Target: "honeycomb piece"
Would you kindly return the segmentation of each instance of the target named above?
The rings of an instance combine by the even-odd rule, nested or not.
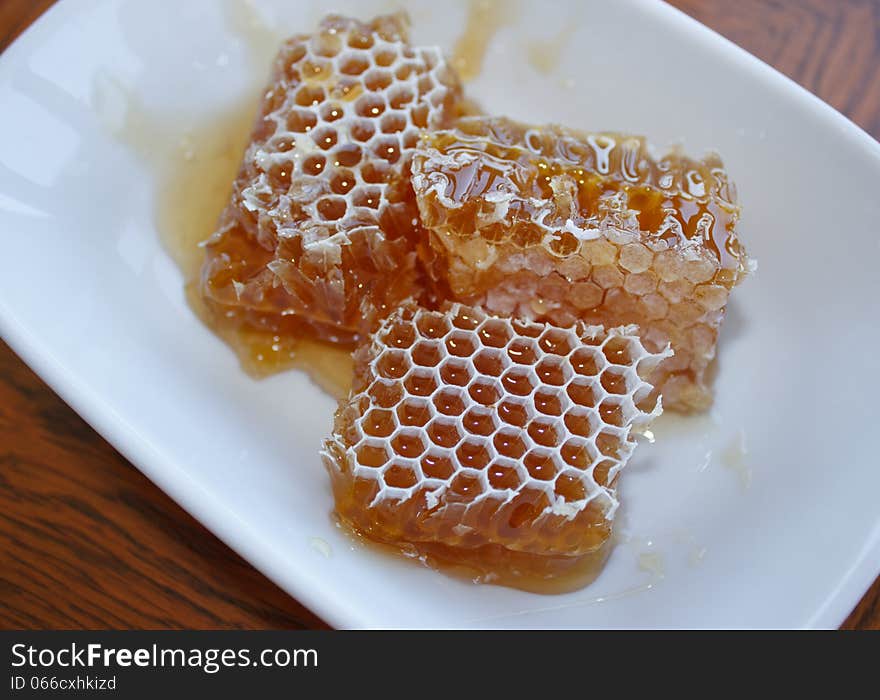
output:
[[[419,229],[418,212],[408,175],[412,153],[422,129],[442,127],[453,117],[460,94],[459,83],[437,48],[412,48],[407,41],[408,21],[403,13],[379,17],[367,24],[334,15],[323,19],[316,34],[291,37],[281,47],[229,202],[213,235],[205,242],[206,256],[202,270],[201,293],[218,317],[274,333],[310,333],[334,342],[350,342],[401,301],[419,292],[413,242]]]
[[[696,162],[677,152],[654,159],[642,138],[612,133],[581,134],[558,127],[533,128],[502,118],[473,117],[461,120],[455,130],[444,130],[425,135],[414,158],[412,176],[423,222],[431,231],[424,262],[433,280],[454,300],[483,306],[494,313],[548,321],[565,327],[576,320],[605,325],[638,324],[645,347],[656,352],[670,343],[676,354],[662,363],[651,380],[664,395],[664,405],[681,411],[702,410],[712,403],[706,373],[712,359],[730,290],[754,267],[734,232],[739,213],[734,187],[715,154]]]
[[[642,378],[672,352],[648,353],[631,326],[608,330],[580,323],[567,328],[500,318],[456,303],[434,312],[410,303],[389,316],[373,337],[356,350],[355,383],[350,397],[338,408],[333,435],[326,441],[323,456],[331,476],[338,515],[356,531],[372,539],[470,566],[507,580],[531,576],[548,578],[570,571],[580,560],[604,548],[616,509],[615,481],[636,445],[630,431],[646,425],[661,410],[658,399],[646,399],[653,388]]]

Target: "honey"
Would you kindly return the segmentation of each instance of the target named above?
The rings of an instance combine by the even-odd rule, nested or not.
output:
[[[436,48],[414,48],[407,43],[407,18],[400,14],[377,18],[368,24],[336,16],[325,18],[315,34],[295,36],[282,44],[230,197],[213,234],[206,240],[200,290],[206,305],[218,317],[233,315],[236,324],[273,336],[285,337],[307,334],[332,343],[351,343],[404,299],[421,294],[415,251],[421,228],[408,174],[411,156],[422,129],[443,127],[453,118],[460,91],[457,79]]]
[[[565,327],[576,320],[605,325],[638,324],[647,348],[657,351],[670,342],[676,354],[661,364],[654,379],[666,406],[683,411],[703,410],[712,402],[707,372],[712,359],[730,290],[753,268],[735,231],[739,213],[735,190],[716,154],[697,161],[677,152],[653,158],[643,138],[613,133],[582,134],[559,127],[534,128],[502,118],[474,117],[460,120],[455,129],[434,131],[422,139],[413,162],[413,180],[423,222],[430,232],[429,244],[422,249],[423,263],[437,286],[462,303],[477,304],[503,316],[543,320]],[[515,378],[510,380],[509,390],[515,392]]]
[[[733,185],[716,155],[695,160],[675,151],[657,159],[641,138],[615,133],[582,134],[557,127],[536,128],[484,115],[461,91],[454,65],[469,79],[479,70],[490,33],[473,27],[496,3],[474,0],[468,30],[448,65],[437,49],[409,46],[406,19],[398,13],[366,23],[331,15],[313,33],[284,41],[247,144],[229,138],[215,159],[206,144],[188,143],[185,172],[166,191],[171,216],[160,217],[187,278],[192,309],[235,349],[249,374],[261,376],[291,367],[304,368],[342,402],[322,455],[331,478],[338,517],[354,534],[470,579],[550,593],[582,586],[596,575],[610,549],[619,475],[635,448],[634,432],[643,432],[664,405],[683,410],[701,410],[712,400],[706,376],[730,291],[752,268],[736,233],[739,210]]]
[[[464,82],[470,82],[478,77],[482,69],[485,57],[494,34],[505,24],[511,21],[516,8],[510,0],[469,0],[465,26],[452,51],[451,64]]]
[[[435,312],[409,303],[393,313],[355,353],[355,382],[350,396],[340,404],[332,437],[325,442],[324,459],[331,476],[339,516],[350,528],[374,541],[415,550],[422,558],[463,566],[480,577],[498,577],[507,584],[533,588],[536,581],[583,572],[603,556],[617,506],[615,483],[636,444],[630,433],[647,425],[660,409],[645,379],[670,352],[649,353],[630,327],[607,329],[580,323],[565,329],[542,323],[516,323],[455,303]]]
[[[229,183],[234,177],[245,143],[248,125],[252,121],[253,103],[247,101],[227,114],[218,115],[215,124],[202,124],[199,130],[180,139],[179,148],[163,155],[156,221],[164,247],[180,268],[186,282],[186,298],[194,313],[228,343],[236,353],[244,370],[251,376],[260,377],[293,368],[305,371],[322,389],[339,398],[346,396],[351,386],[352,364],[350,349],[322,342],[309,335],[294,334],[280,335],[240,323],[234,310],[218,313],[206,305],[200,294],[198,282],[204,251],[199,245],[212,231],[229,192]],[[137,124],[128,124],[123,133],[132,146],[146,155],[167,144],[168,135],[148,132]],[[131,111],[140,115],[143,109],[141,105],[131,105]]]

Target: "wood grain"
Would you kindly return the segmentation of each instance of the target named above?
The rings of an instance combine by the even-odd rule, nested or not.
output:
[[[4,345],[0,343],[0,628],[313,628],[324,624],[252,568],[148,481],[71,410]],[[880,0],[675,0],[673,4],[774,66],[836,107],[875,137],[880,136]],[[49,6],[53,0],[1,0],[0,5],[0,51]],[[880,629],[880,580],[876,581],[842,627],[849,629]]]

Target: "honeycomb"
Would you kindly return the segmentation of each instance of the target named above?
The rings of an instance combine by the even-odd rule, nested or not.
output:
[[[402,300],[420,292],[413,241],[422,235],[409,175],[412,154],[422,129],[442,127],[453,118],[461,92],[457,79],[437,48],[418,48],[408,45],[408,23],[404,14],[381,16],[368,23],[333,15],[324,18],[315,34],[294,36],[282,45],[228,204],[213,235],[204,244],[206,255],[201,274],[201,294],[220,319],[277,334],[308,332],[323,340],[350,343]]]
[[[631,431],[647,425],[661,410],[659,400],[650,398],[652,386],[644,380],[671,351],[648,352],[631,326],[610,329],[578,323],[564,329],[545,323],[505,319],[459,304],[447,304],[440,312],[409,304],[397,309],[355,353],[356,375],[352,393],[337,411],[333,435],[325,442],[323,456],[330,473],[339,516],[356,531],[372,539],[451,561],[519,576],[555,577],[605,545],[618,504],[614,484],[636,445]]]
[[[677,152],[653,158],[643,138],[613,133],[582,134],[555,126],[535,128],[502,118],[473,117],[460,120],[454,129],[426,133],[413,160],[412,177],[423,223],[430,231],[430,246],[423,246],[423,263],[443,294],[464,303],[481,305],[491,312],[567,326],[578,320],[593,324],[615,325],[638,324],[645,347],[656,353],[670,343],[676,353],[664,361],[649,380],[662,392],[665,407],[684,411],[705,410],[712,398],[707,376],[730,291],[754,267],[734,231],[739,214],[735,190],[716,154],[695,161]]]

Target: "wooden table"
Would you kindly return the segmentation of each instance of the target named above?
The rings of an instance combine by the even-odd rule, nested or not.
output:
[[[53,393],[9,348],[0,342],[0,628],[315,628],[325,624],[242,560],[136,470]],[[880,0],[675,0],[676,5],[782,71],[837,108],[876,137],[880,137]],[[4,48],[53,1],[49,0],[1,0],[0,5],[0,49]],[[880,578],[844,623],[845,628],[880,628]]]

